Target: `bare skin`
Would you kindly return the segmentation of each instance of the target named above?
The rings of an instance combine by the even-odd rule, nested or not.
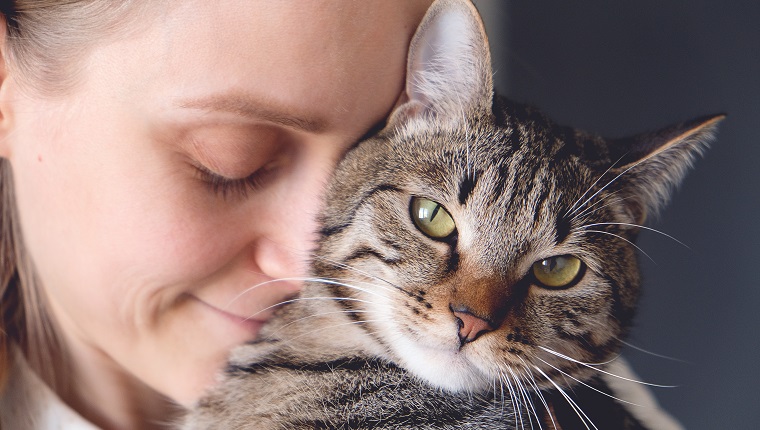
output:
[[[275,306],[300,288],[298,280],[269,281],[303,276],[323,186],[337,160],[353,143],[389,113],[402,92],[408,42],[430,1],[393,0],[372,2],[291,0],[274,2],[178,0],[158,8],[158,15],[144,29],[89,51],[81,82],[62,98],[47,98],[24,91],[21,76],[14,76],[3,64],[0,91],[0,153],[13,167],[23,234],[58,326],[72,355],[74,388],[57,394],[79,413],[105,429],[160,428],[176,405],[191,405],[213,381],[230,348],[254,337]]]

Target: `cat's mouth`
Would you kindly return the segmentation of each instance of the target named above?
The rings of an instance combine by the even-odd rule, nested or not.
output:
[[[443,339],[436,339],[414,336],[403,336],[394,342],[392,348],[396,357],[396,361],[409,371],[429,383],[444,390],[455,392],[464,391],[477,391],[491,386],[490,379],[480,363],[477,345],[468,343],[463,344],[455,333]]]
[[[394,338],[392,345],[395,355],[394,360],[407,370],[434,386],[452,392],[479,392],[492,389],[493,385],[505,372],[528,375],[531,360],[527,358],[530,354],[526,345],[513,345],[505,350],[499,340],[507,337],[503,328],[485,330],[471,321],[462,323],[427,326],[423,325],[410,327],[401,330],[402,335]]]

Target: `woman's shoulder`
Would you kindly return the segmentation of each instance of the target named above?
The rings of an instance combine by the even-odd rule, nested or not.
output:
[[[98,428],[87,421],[69,407],[33,372],[20,352],[16,348],[13,352],[13,363],[9,379],[0,396],[0,429],[36,430],[97,430]]]

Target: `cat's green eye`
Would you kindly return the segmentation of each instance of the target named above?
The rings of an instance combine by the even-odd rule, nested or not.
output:
[[[439,240],[445,239],[452,235],[456,228],[453,218],[443,206],[436,202],[425,198],[417,197],[413,197],[411,201],[410,210],[412,219],[418,229],[423,233],[431,238]]]
[[[569,255],[562,255],[548,258],[535,262],[532,267],[533,274],[535,278],[542,286],[550,288],[561,288],[566,287],[576,281],[583,269],[583,263],[576,257]]]

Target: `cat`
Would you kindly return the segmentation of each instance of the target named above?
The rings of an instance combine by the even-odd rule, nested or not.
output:
[[[609,139],[555,124],[539,111],[494,95],[488,43],[478,11],[467,0],[437,0],[429,9],[412,40],[409,51],[405,101],[391,115],[383,129],[352,149],[339,165],[329,187],[321,219],[321,238],[313,259],[313,276],[296,300],[281,309],[256,340],[233,351],[222,379],[190,412],[182,428],[265,429],[334,428],[633,429],[679,427],[665,418],[657,424],[641,417],[655,412],[644,408],[637,414],[616,396],[615,381],[626,368],[617,356],[634,317],[640,284],[635,239],[647,214],[660,210],[693,161],[707,148],[723,115],[713,115],[625,139]]]

